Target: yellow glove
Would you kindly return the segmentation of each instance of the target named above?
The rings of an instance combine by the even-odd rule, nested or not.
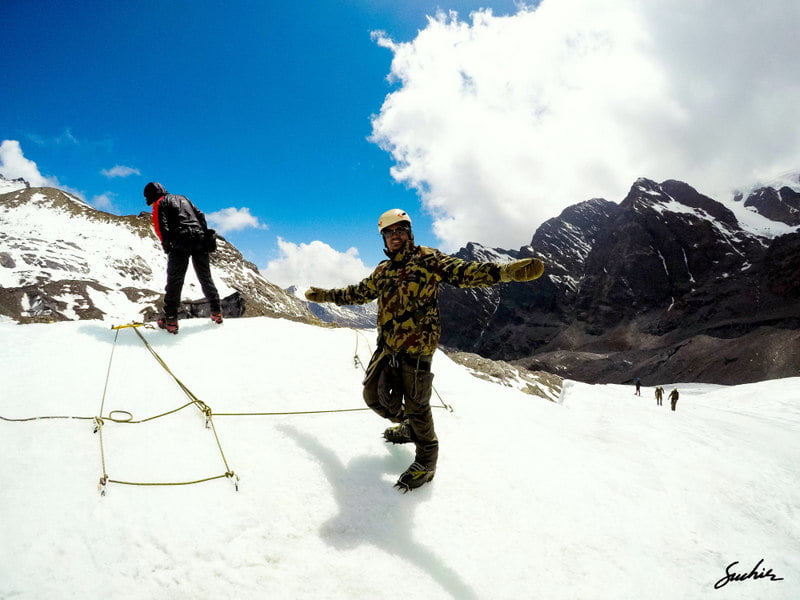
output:
[[[544,263],[540,260],[536,258],[527,258],[518,260],[502,265],[500,274],[502,282],[517,281],[517,282],[528,281],[536,279],[542,275],[544,271]]]
[[[311,287],[305,292],[305,296],[307,300],[318,303],[323,302],[327,302],[331,301],[330,292],[327,290],[315,287]]]

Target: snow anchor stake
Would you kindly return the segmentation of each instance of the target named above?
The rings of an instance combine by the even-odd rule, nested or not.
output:
[[[210,428],[212,416],[213,415],[212,410],[209,406],[204,404],[202,409],[201,409],[205,416],[205,428],[208,429]]]

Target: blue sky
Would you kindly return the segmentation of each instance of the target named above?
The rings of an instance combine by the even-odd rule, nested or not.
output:
[[[122,215],[146,210],[140,190],[150,179],[191,198],[247,257],[279,284],[341,284],[367,273],[383,257],[375,222],[383,210],[402,206],[414,216],[416,241],[454,251],[470,240],[511,249],[527,244],[538,225],[571,204],[597,195],[619,202],[637,177],[682,179],[716,198],[736,187],[800,166],[798,69],[792,41],[800,13],[795,0],[768,0],[756,10],[739,0],[707,7],[679,0],[644,7],[634,1],[545,0],[536,8],[508,1],[318,0],[312,3],[240,2],[35,2],[12,0],[4,3],[0,120],[0,174],[30,177],[77,193],[95,206]],[[440,10],[459,13],[428,20]]]
[[[187,195],[208,213],[228,207],[247,208],[264,228],[229,233],[259,267],[275,254],[275,235],[298,243],[321,239],[342,250],[354,245],[375,262],[381,246],[372,225],[384,208],[416,205],[416,194],[390,177],[391,157],[368,140],[371,119],[392,87],[386,80],[393,54],[370,39],[372,30],[383,30],[400,40],[411,39],[437,9],[437,3],[421,0],[364,2],[319,0],[312,3],[244,2],[40,2],[14,1],[4,6],[4,47],[8,50],[1,74],[5,91],[0,123],[3,139],[18,139],[27,158],[36,162],[40,171],[96,203],[98,195],[109,199],[111,211],[129,214],[145,209],[140,188],[149,180],[159,180],[171,191]],[[122,165],[138,171],[129,176],[110,178],[101,173]],[[481,2],[457,1],[447,7],[465,11],[480,8]],[[513,9],[512,2],[499,2],[498,8]]]

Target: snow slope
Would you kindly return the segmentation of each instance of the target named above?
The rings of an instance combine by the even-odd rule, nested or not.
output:
[[[212,430],[196,406],[141,424],[104,422],[101,445],[92,420],[0,421],[2,543],[0,547],[0,599],[101,598],[288,598],[554,599],[797,598],[800,582],[800,406],[797,397],[799,378],[735,387],[678,385],[682,393],[676,413],[654,404],[652,387],[634,397],[632,387],[567,382],[558,404],[477,379],[440,353],[434,360],[436,390],[455,410],[433,409],[442,450],[435,481],[405,496],[391,485],[413,458],[410,447],[385,445],[379,436],[386,424],[369,411],[269,416],[225,416],[221,413],[359,409],[362,370],[354,366],[353,353],[367,361],[373,335],[262,318],[227,320],[221,327],[202,320],[184,321],[177,337],[153,330],[141,331],[179,379],[214,412]],[[6,419],[50,415],[91,416],[125,410],[138,420],[174,409],[189,401],[130,328],[112,332],[108,323],[84,321],[22,326],[0,322],[0,415]],[[97,489],[104,462],[110,479],[145,482],[184,481],[222,475],[230,468],[240,478],[239,490],[225,477],[194,485],[147,487],[108,483],[105,497]],[[733,581],[714,589],[732,562],[745,575],[760,559],[775,577]]]
[[[4,251],[14,268],[0,268],[0,286],[11,288],[36,285],[48,281],[97,281],[99,289],[88,289],[93,304],[111,319],[142,309],[139,296],[130,297],[130,287],[149,292],[146,297],[153,302],[163,288],[166,258],[149,226],[145,235],[128,221],[135,217],[122,218],[96,211],[72,195],[46,188],[32,193],[31,201],[9,206],[0,205],[0,226],[3,232]],[[85,308],[82,294],[64,294],[57,298],[67,304],[62,314],[69,319],[79,319],[76,309]],[[194,270],[189,268],[182,294],[184,298],[203,298],[202,292]],[[227,274],[214,265],[211,269],[222,298],[236,291],[225,283]],[[60,200],[67,206],[54,206],[53,198]]]

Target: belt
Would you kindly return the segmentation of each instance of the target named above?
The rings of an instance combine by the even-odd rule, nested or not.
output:
[[[416,370],[431,371],[432,355],[418,355],[410,354],[403,351],[394,353],[389,353],[389,366],[396,368],[403,364],[413,368]]]

